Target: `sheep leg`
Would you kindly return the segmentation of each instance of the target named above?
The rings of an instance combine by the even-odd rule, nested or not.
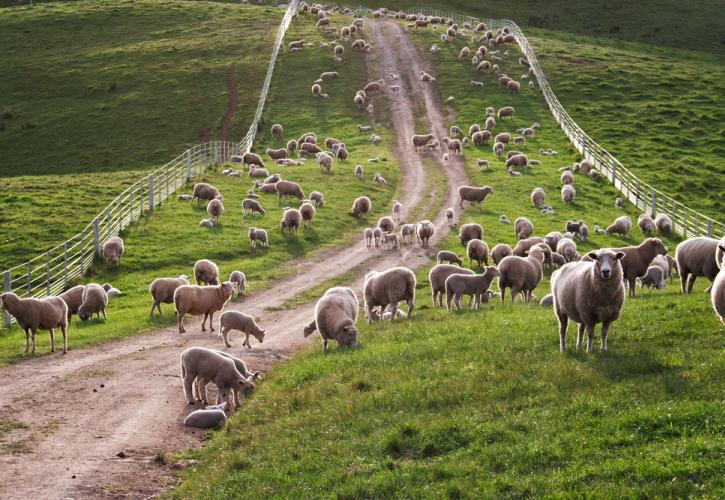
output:
[[[392,323],[395,319],[397,315],[397,311],[398,303],[396,302],[392,304],[390,304],[391,308],[391,321]],[[381,320],[382,318],[383,313],[384,315],[385,308],[381,308]]]
[[[594,340],[594,332],[595,324],[592,323],[592,324],[586,326],[587,330],[588,337],[587,344],[587,351],[585,351],[589,354],[592,353],[593,342]]]
[[[566,352],[566,336],[568,324],[568,317],[564,314],[557,310],[556,314],[559,321],[560,349],[561,354]]]
[[[437,305],[436,302],[437,302],[436,298],[438,294],[439,293],[435,290],[432,290],[432,300],[434,309]]]
[[[632,279],[628,279],[629,287],[629,294],[631,298],[634,298],[635,296],[636,282],[636,278]]]
[[[681,291],[683,294],[687,294],[687,284],[689,276],[689,272],[683,270],[680,274],[681,284]]]
[[[157,302],[154,302],[152,305],[149,316],[151,318],[153,316],[153,312],[157,305]]]
[[[325,337],[323,337],[323,353],[326,355],[328,352],[328,339]]]
[[[456,307],[456,310],[460,311],[461,309],[461,301],[462,297],[460,294],[456,293],[454,295],[454,303]]]
[[[37,331],[35,328],[31,328],[32,346],[32,354],[35,354],[36,352],[36,335]]]
[[[61,325],[61,330],[63,337],[63,345],[64,343],[63,350],[63,354],[67,354],[67,325]]]
[[[49,332],[51,344],[51,352],[55,352],[55,343],[54,339],[55,329],[50,327]]]
[[[177,321],[179,333],[185,333],[185,330],[183,324],[183,314],[179,313],[177,315]]]
[[[585,329],[585,325],[582,323],[578,325],[577,345],[576,343],[576,346],[577,350],[581,348],[583,342],[583,338]]]
[[[245,332],[246,337],[245,341],[246,345],[250,350],[251,348],[250,339],[249,334]]]
[[[372,308],[366,302],[365,306],[366,310],[366,315],[368,323],[369,324],[371,324],[373,320],[372,312]]]
[[[209,321],[210,331],[215,331],[215,329],[213,325],[213,317],[214,311],[211,311],[209,314]]]
[[[209,318],[209,314],[208,312],[204,314],[204,317],[201,325],[202,331],[206,331],[205,324],[206,323],[208,316]]]
[[[188,372],[184,379],[184,390],[186,399],[188,403],[193,405],[195,401],[194,402],[194,397],[192,389],[192,386],[196,377],[192,377]]]
[[[613,322],[613,320],[606,320],[608,321],[604,321],[602,326],[601,333],[601,340],[600,351],[602,352],[606,352],[607,348],[606,337],[607,339],[608,330],[611,325]]]
[[[101,311],[103,315],[104,319],[107,319],[107,316],[105,312],[105,308],[101,310]]]
[[[413,298],[410,298],[406,300],[408,307],[408,317],[409,319],[413,317],[412,316],[414,308],[414,302]]]
[[[27,328],[25,329],[26,339],[24,352],[27,353],[28,353],[29,349],[29,337],[30,333],[29,332],[29,328]]]
[[[500,287],[500,292],[502,305],[505,301],[506,287]]]

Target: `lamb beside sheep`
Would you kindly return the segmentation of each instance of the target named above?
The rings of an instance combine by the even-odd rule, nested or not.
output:
[[[380,272],[374,271],[366,274],[364,284],[364,299],[366,314],[369,324],[373,319],[373,309],[379,306],[383,310],[389,306],[392,314],[391,320],[395,319],[399,302],[406,301],[408,308],[408,318],[413,316],[416,282],[415,274],[411,270],[404,267],[396,267]]]
[[[67,353],[67,330],[69,313],[67,303],[61,297],[47,297],[42,299],[28,298],[19,298],[15,293],[7,292],[0,295],[0,304],[7,313],[14,317],[18,325],[25,333],[25,354],[30,350],[29,342],[32,334],[32,354],[36,354],[36,336],[37,330],[48,330],[51,342],[51,352],[55,352],[55,344],[54,337],[56,328],[60,328],[63,336],[63,354]]]
[[[313,321],[304,327],[304,336],[307,337],[318,330],[323,339],[323,353],[327,353],[329,340],[336,340],[340,346],[353,347],[358,344],[358,331],[355,325],[358,316],[359,306],[358,300],[352,289],[345,287],[334,287],[327,290],[323,296],[316,303]]]
[[[90,320],[94,312],[99,318],[101,313],[105,319],[106,317],[105,309],[108,303],[108,297],[104,288],[98,284],[93,283],[85,285],[82,296],[82,302],[78,310],[78,317],[83,321]]]
[[[268,248],[269,245],[266,230],[251,227],[248,232],[248,238],[252,247],[256,249],[257,241],[261,242],[261,243],[264,248]]]
[[[110,264],[114,267],[118,266],[125,249],[123,239],[118,236],[113,236],[104,243],[102,250],[103,255]]]
[[[234,286],[229,282],[225,282],[215,286],[211,286],[183,285],[177,288],[174,294],[174,302],[178,325],[179,333],[185,333],[183,322],[185,314],[198,315],[203,314],[202,331],[206,331],[205,324],[208,317],[209,321],[210,330],[214,332],[213,319],[213,314],[218,311],[222,310],[226,303],[232,297]]]
[[[453,274],[448,277],[445,282],[446,300],[446,306],[449,312],[451,308],[451,301],[453,300],[457,310],[461,311],[461,299],[463,295],[469,295],[473,297],[473,309],[479,309],[483,298],[489,290],[489,288],[493,280],[501,274],[496,267],[486,267],[482,275],[473,275]]]
[[[717,254],[719,250],[719,244],[718,240],[707,237],[698,237],[689,239],[678,244],[676,248],[675,257],[681,281],[681,290],[683,294],[691,294],[696,278],[700,276],[704,276],[713,282],[718,275],[719,271],[717,258]]]
[[[428,276],[431,288],[432,294],[433,307],[442,306],[443,304],[443,295],[445,292],[445,283],[448,277],[454,274],[469,275],[474,275],[475,273],[471,270],[447,264],[438,264],[431,269]]]
[[[510,288],[513,303],[517,294],[522,292],[523,298],[528,303],[531,299],[533,290],[538,286],[543,276],[543,265],[545,254],[541,248],[534,246],[528,252],[527,257],[519,257],[515,255],[506,257],[499,264],[498,269],[500,273],[499,282],[502,304],[505,300],[506,289]]]
[[[474,204],[478,207],[486,198],[489,194],[493,193],[493,188],[489,186],[478,187],[472,186],[462,186],[458,187],[459,203],[460,208],[463,208],[463,202],[465,201],[469,203]]]
[[[219,330],[226,347],[231,347],[228,338],[230,331],[237,330],[245,334],[245,339],[242,346],[246,346],[251,349],[250,339],[250,335],[255,337],[259,343],[263,342],[266,330],[261,329],[252,317],[239,311],[226,311],[220,316],[219,325]]]
[[[463,261],[459,258],[455,252],[442,250],[437,253],[437,263],[440,264],[442,263],[457,264],[462,267]]]
[[[584,261],[569,263],[553,273],[551,283],[551,289],[554,296],[554,310],[559,322],[560,352],[566,352],[566,334],[569,320],[579,323],[577,342],[577,348],[581,347],[585,329],[588,335],[587,353],[592,353],[595,325],[602,322],[601,337],[601,351],[606,352],[606,337],[611,324],[618,319],[625,299],[621,260],[626,258],[624,253],[605,249],[596,252],[590,252],[588,256],[591,262]]]
[[[209,260],[205,259],[197,260],[194,266],[194,274],[197,285],[219,285],[219,270],[216,264]]]
[[[196,387],[198,399],[202,401],[202,396],[198,390],[201,384],[196,384],[197,379],[214,383],[217,387],[222,401],[228,403],[231,408],[235,399],[235,392],[250,392],[254,389],[253,377],[247,378],[239,372],[233,360],[217,351],[200,347],[191,347],[181,353],[181,374],[185,396],[189,404],[195,404],[194,390]]]

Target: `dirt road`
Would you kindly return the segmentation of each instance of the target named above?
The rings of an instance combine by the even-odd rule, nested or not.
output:
[[[0,401],[0,421],[23,423],[5,433],[0,427],[0,498],[69,498],[111,496],[147,497],[168,488],[174,481],[172,468],[156,464],[157,451],[168,452],[199,445],[205,433],[182,427],[181,421],[193,408],[185,404],[179,374],[179,354],[185,347],[197,345],[221,348],[223,344],[216,334],[201,333],[198,319],[187,321],[187,333],[180,336],[173,326],[152,333],[86,349],[73,349],[66,355],[47,356],[0,369],[4,392]],[[395,253],[367,249],[359,240],[352,245],[327,252],[310,260],[291,263],[298,271],[292,278],[230,305],[260,319],[261,325],[269,325],[266,342],[242,353],[252,369],[268,370],[273,364],[286,359],[301,343],[318,341],[317,335],[304,340],[301,327],[311,319],[313,303],[287,310],[269,313],[268,307],[277,306],[320,283],[358,267],[361,273],[349,284],[360,292],[364,273],[397,265],[416,267],[429,264],[431,252],[415,246]],[[436,135],[443,138],[447,132],[435,87],[418,81],[418,71],[426,65],[398,25],[385,21],[369,23],[369,36],[375,49],[376,67],[369,67],[371,80],[396,72],[408,83],[399,94],[388,94],[390,113],[396,132],[395,150],[403,175],[401,202],[405,208],[403,218],[421,204],[430,205],[431,200],[419,198],[427,179],[421,158],[413,149],[409,138],[414,132],[413,100],[426,102],[427,120]],[[456,206],[455,189],[466,180],[461,160],[456,157],[444,167],[449,181],[446,194],[435,219],[436,241],[446,233],[445,207]],[[239,353],[242,339],[234,337],[231,352]]]

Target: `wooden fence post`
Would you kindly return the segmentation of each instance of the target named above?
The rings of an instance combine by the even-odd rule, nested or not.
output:
[[[713,221],[710,219],[708,219],[707,228],[708,237],[712,238],[713,236]]]
[[[191,164],[191,160],[190,149],[186,149],[187,167],[187,183],[192,177]]]

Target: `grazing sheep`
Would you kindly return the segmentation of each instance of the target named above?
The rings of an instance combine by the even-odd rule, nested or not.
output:
[[[105,309],[108,303],[108,296],[105,289],[101,286],[94,283],[85,285],[82,296],[82,302],[78,310],[78,317],[83,321],[90,320],[94,312],[99,318],[101,313],[105,319],[106,317]]]
[[[428,276],[432,292],[433,307],[442,306],[443,304],[443,295],[445,292],[445,283],[448,277],[454,274],[471,275],[475,274],[472,270],[446,264],[438,264],[431,269]]]
[[[292,139],[287,142],[286,147],[290,154],[294,152],[297,148],[298,147],[298,143],[296,140]]]
[[[507,82],[506,87],[509,92],[513,94],[519,92],[520,88],[520,84],[519,82],[514,80],[511,80]]]
[[[248,232],[248,236],[251,246],[256,249],[257,241],[261,242],[261,243],[264,248],[268,248],[269,245],[266,230],[251,227]]]
[[[164,303],[168,304],[173,303],[175,290],[183,285],[188,285],[188,277],[185,275],[181,275],[176,278],[157,278],[149,285],[149,292],[151,293],[153,300],[149,316],[153,315],[154,309],[158,309],[159,314],[163,315],[159,304]]]
[[[478,207],[485,199],[489,194],[493,193],[493,188],[489,186],[478,187],[472,186],[462,186],[458,188],[459,200],[460,198],[459,204],[460,208],[463,208],[463,202],[466,201],[474,204]]]
[[[622,216],[615,219],[614,223],[606,228],[605,231],[608,235],[617,234],[624,236],[627,236],[631,230],[632,223],[630,216]]]
[[[247,198],[243,200],[242,204],[243,210],[243,216],[252,215],[255,213],[258,213],[263,216],[267,213],[266,212],[257,200]]]
[[[270,175],[268,170],[263,168],[261,168],[254,166],[250,166],[250,168],[248,172],[248,176],[252,178],[265,178],[269,176]]]
[[[451,229],[454,225],[454,220],[453,222],[454,216],[454,212],[453,208],[450,207],[446,209],[446,216],[449,229],[450,227]]]
[[[224,207],[222,201],[218,199],[214,199],[209,202],[207,206],[207,212],[213,221],[218,223],[220,217],[224,212]]]
[[[355,167],[354,173],[356,178],[361,179],[363,178],[363,166],[358,164]]]
[[[676,247],[675,257],[681,281],[681,290],[683,294],[691,294],[695,281],[698,276],[703,276],[713,282],[718,274],[718,268],[717,255],[719,242],[715,239],[706,237],[695,237],[682,242]]]
[[[217,428],[221,428],[227,420],[226,414],[223,409],[211,408],[213,409],[207,408],[196,410],[185,417],[183,422],[185,426],[206,429]]]
[[[372,181],[382,185],[388,184],[387,183],[386,179],[382,177],[379,173],[375,173],[373,176]]]
[[[574,180],[573,173],[570,169],[566,168],[562,173],[560,179],[562,184],[565,185],[572,185]]]
[[[12,292],[0,293],[0,304],[7,313],[14,317],[18,325],[25,333],[25,354],[30,350],[29,342],[32,334],[32,354],[36,354],[36,334],[39,329],[49,331],[51,343],[51,352],[55,352],[55,344],[54,337],[56,328],[60,328],[62,333],[64,342],[63,353],[67,353],[67,329],[69,313],[67,303],[61,297],[47,297],[42,299],[30,298],[20,298]]]
[[[364,237],[366,241],[366,245],[368,248],[371,247],[373,238],[373,229],[367,227],[364,231]]]
[[[333,156],[325,152],[317,153],[317,160],[320,167],[328,173],[330,173],[332,169],[333,163]]]
[[[574,198],[576,194],[576,190],[574,188],[572,184],[566,184],[562,186],[561,193],[561,198],[564,203],[571,203]]]
[[[259,155],[250,152],[243,155],[242,160],[243,158],[243,165],[255,166],[263,169],[265,167],[264,163]],[[216,197],[220,194],[218,193],[212,197]]]
[[[313,191],[310,195],[310,200],[315,206],[320,207],[324,206],[325,201],[324,198],[323,194],[317,191]]]
[[[638,219],[638,225],[642,233],[647,236],[651,235],[655,228],[655,223],[649,215],[645,214],[641,214]]]
[[[528,238],[533,232],[534,228],[533,223],[528,219],[524,217],[518,217],[514,223],[515,234],[519,240]]]
[[[225,282],[218,285],[212,286],[183,285],[177,288],[174,293],[174,302],[178,325],[179,333],[185,333],[183,322],[184,314],[199,315],[204,314],[204,318],[202,324],[202,331],[206,331],[205,326],[208,317],[210,330],[214,332],[213,321],[213,313],[222,310],[227,301],[231,298],[233,291],[233,284],[229,282]]]
[[[713,308],[715,312],[724,324],[725,322],[725,258],[722,256],[725,255],[725,237],[718,243],[717,254],[721,256],[719,263],[720,271],[716,276],[711,287],[711,299]]]
[[[123,239],[117,236],[113,236],[104,243],[102,250],[103,255],[106,259],[113,267],[117,267],[124,252],[124,244]]]
[[[282,125],[278,123],[272,125],[271,130],[271,134],[275,137],[280,139],[283,135],[284,130]]]
[[[277,160],[287,158],[288,151],[287,148],[274,149],[268,148],[264,151],[272,160],[277,161]]]
[[[624,203],[621,197],[616,197],[615,200],[614,204],[615,208],[619,209],[620,210],[624,208]]]
[[[481,225],[476,223],[468,223],[462,225],[459,230],[459,237],[462,245],[466,246],[470,240],[475,239],[483,240],[482,239],[484,231]]]
[[[233,271],[230,275],[229,281],[233,284],[237,294],[243,296],[246,290],[246,276],[243,272],[239,271]]]
[[[559,322],[560,352],[566,352],[566,334],[569,320],[579,323],[577,342],[577,348],[581,347],[585,329],[588,335],[587,353],[592,353],[595,325],[602,322],[601,337],[601,351],[606,352],[606,337],[611,324],[618,319],[625,300],[622,263],[625,253],[605,249],[587,254],[592,262],[581,261],[567,264],[552,274],[551,289],[554,296],[554,309]]]
[[[442,250],[438,252],[437,257],[437,263],[440,264],[446,262],[450,264],[457,264],[462,267],[463,261],[459,258],[455,252]]]
[[[498,265],[503,259],[508,256],[513,255],[513,251],[511,247],[507,244],[503,243],[499,243],[492,248],[490,253],[494,264]]]
[[[553,294],[547,294],[547,295],[543,297],[539,303],[540,306],[545,307],[552,307],[553,305],[554,300],[553,298]]]
[[[219,269],[215,263],[206,259],[197,260],[194,266],[194,274],[197,285],[219,285]]]
[[[193,188],[192,196],[191,200],[192,204],[195,198],[199,205],[202,199],[208,201],[215,199],[221,195],[218,189],[212,185],[207,183],[196,183]]]
[[[84,285],[77,285],[60,294],[59,296],[66,304],[68,308],[68,322],[70,322],[72,315],[77,313],[79,308],[82,303],[82,299],[83,291],[85,287]]]
[[[493,152],[500,161],[502,155],[506,145],[500,142],[496,142],[493,146],[492,151],[493,149]]]
[[[476,261],[478,267],[483,267],[482,264],[488,265],[489,246],[486,243],[479,239],[471,239],[467,245],[467,255],[469,259],[469,267],[472,267],[472,261]]]
[[[366,217],[372,208],[372,204],[370,199],[366,196],[360,196],[354,200],[352,207],[352,212],[354,216],[359,217]]]
[[[378,227],[375,227],[373,230],[374,243],[376,248],[378,248],[382,239],[383,234],[382,230]]]
[[[242,346],[246,346],[251,349],[250,339],[250,335],[255,337],[259,343],[263,342],[266,330],[262,330],[255,321],[253,317],[238,311],[226,311],[220,316],[219,325],[220,334],[227,348],[231,346],[228,339],[229,333],[233,330],[237,330],[245,334],[245,339]]]
[[[543,276],[543,265],[545,254],[541,248],[534,246],[528,252],[527,257],[519,257],[515,255],[506,257],[501,261],[498,267],[500,273],[499,282],[502,304],[505,300],[506,289],[510,288],[513,303],[517,294],[521,292],[526,303],[530,301],[532,297],[532,292],[539,284]]]
[[[577,257],[577,248],[576,244],[572,239],[568,238],[563,238],[559,240],[556,246],[556,253],[562,255],[567,263],[574,261]]]
[[[448,277],[445,282],[446,300],[447,309],[450,311],[451,307],[451,301],[453,300],[457,310],[461,311],[461,299],[463,295],[468,295],[472,296],[473,302],[472,306],[475,310],[479,308],[483,297],[486,295],[493,280],[501,274],[496,267],[486,267],[481,275],[475,275],[453,274]]]
[[[303,39],[299,40],[293,41],[288,44],[288,48],[291,49],[295,48],[300,49],[304,47],[305,41],[306,40]]]
[[[524,167],[528,166],[529,162],[527,155],[521,153],[517,153],[510,156],[507,160],[505,164],[506,168],[519,167]]]
[[[417,226],[417,230],[416,234],[417,240],[422,248],[429,248],[429,239],[434,235],[435,229],[433,223],[427,220],[422,220]]]
[[[313,321],[304,327],[304,336],[307,337],[315,331],[318,331],[323,339],[323,353],[328,353],[328,340],[336,340],[340,346],[353,347],[358,344],[358,331],[355,325],[358,316],[359,306],[358,300],[352,289],[345,287],[332,287],[317,301],[315,308]]]
[[[189,404],[194,404],[195,400],[194,390],[196,387],[198,400],[202,401],[202,396],[199,390],[202,384],[196,384],[197,379],[201,381],[205,387],[208,382],[214,383],[217,387],[222,402],[228,403],[231,408],[236,399],[235,392],[250,392],[254,389],[253,377],[246,377],[237,370],[234,360],[217,351],[201,347],[191,347],[181,353],[181,373],[185,396]]]
[[[425,146],[433,140],[434,136],[431,134],[424,135],[412,135],[412,142],[414,146],[415,151],[418,151],[418,149]]]
[[[563,234],[557,231],[548,233],[544,238],[544,241],[551,249],[554,253],[556,250],[558,242],[563,238]]]
[[[281,202],[285,196],[298,198],[299,200],[303,200],[305,196],[304,192],[300,186],[300,185],[294,182],[285,180],[281,180],[274,184],[277,193],[279,201]]]
[[[389,305],[392,313],[391,320],[395,319],[399,302],[406,301],[408,308],[408,318],[413,316],[416,282],[415,274],[410,269],[403,267],[395,267],[381,272],[374,271],[367,274],[364,281],[364,302],[368,323],[372,323],[373,317],[372,309],[379,306],[384,310]]]
[[[299,228],[302,223],[303,219],[302,215],[299,210],[291,208],[285,210],[283,214],[282,218],[280,222],[280,229],[283,233],[286,229],[290,236],[293,232],[296,234]]]
[[[527,251],[537,245],[544,243],[543,238],[535,236],[519,240],[513,249],[513,256],[525,257],[527,255]]]
[[[640,280],[641,285],[643,288],[647,287],[661,289],[665,287],[665,283],[663,269],[656,265],[650,265],[647,269],[644,276]]]
[[[594,165],[592,161],[588,159],[584,159],[579,165],[579,172],[584,175],[589,175],[591,171],[594,167]]]
[[[311,91],[313,95],[314,96],[319,96],[321,92],[321,87],[319,84],[315,84],[311,87]]]
[[[515,110],[512,106],[506,106],[499,109],[497,115],[498,119],[502,119],[505,117],[513,117]]]
[[[388,233],[394,231],[395,227],[395,223],[392,218],[388,216],[385,216],[380,218],[378,222],[378,226],[383,232]]]
[[[310,228],[314,217],[316,214],[316,210],[313,204],[308,202],[306,202],[301,204],[299,211],[302,217],[302,220],[304,227]]]
[[[671,234],[673,225],[671,218],[665,214],[658,214],[655,219],[654,222],[658,232],[661,234]]]

